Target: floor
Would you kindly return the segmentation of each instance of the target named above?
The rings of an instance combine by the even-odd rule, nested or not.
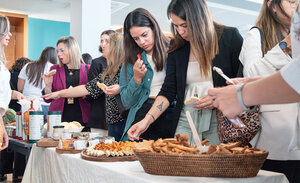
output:
[[[8,174],[7,176],[7,180],[3,182],[0,182],[1,183],[12,183],[12,174]]]

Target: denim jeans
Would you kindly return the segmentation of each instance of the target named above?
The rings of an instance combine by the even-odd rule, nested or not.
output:
[[[123,133],[125,127],[126,121],[127,120],[123,120],[121,121],[113,124],[109,124],[108,127],[108,136],[111,136],[115,138],[115,141],[119,141]]]

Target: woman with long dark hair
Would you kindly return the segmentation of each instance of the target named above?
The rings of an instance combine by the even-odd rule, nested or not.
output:
[[[135,139],[145,132],[152,123],[168,108],[172,101],[176,98],[177,100],[173,122],[169,127],[173,133],[188,134],[192,137],[192,133],[187,120],[185,111],[190,111],[201,139],[209,139],[212,144],[219,144],[217,129],[216,111],[212,104],[213,98],[207,95],[207,90],[216,86],[226,86],[225,80],[216,73],[212,71],[213,65],[221,68],[226,75],[230,77],[234,77],[238,76],[238,72],[241,65],[238,58],[242,43],[242,38],[237,29],[218,24],[212,18],[205,0],[172,0],[168,7],[168,16],[172,22],[171,25],[172,32],[175,38],[173,44],[171,44],[168,56],[166,77],[162,87],[152,107],[146,116],[140,121],[129,129],[128,132],[130,139]],[[183,103],[192,97],[198,97],[200,101],[191,107]]]
[[[50,69],[52,65],[57,63],[57,56],[56,51],[54,47],[46,47],[42,52],[38,60],[29,63],[24,66],[20,72],[19,76],[18,77],[18,91],[22,92],[25,97],[29,99],[36,98],[37,98],[42,106],[45,117],[47,113],[49,108],[49,104],[48,104],[41,98],[42,94],[41,92],[45,85],[43,81],[42,74],[46,74]]]
[[[124,38],[125,60],[121,71],[120,80],[121,96],[122,102],[126,107],[130,108],[124,132],[123,141],[128,139],[126,132],[132,125],[144,118],[147,114],[161,88],[166,75],[165,66],[167,54],[166,53],[168,46],[169,40],[162,32],[156,20],[146,9],[138,8],[128,14],[124,22]],[[141,136],[146,139],[154,139],[172,137],[173,135],[170,131],[169,126],[171,122],[172,114],[165,113],[161,118],[156,119],[152,126]],[[140,59],[136,56],[140,54]]]

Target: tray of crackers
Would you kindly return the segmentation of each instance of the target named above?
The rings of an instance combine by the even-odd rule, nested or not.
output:
[[[81,155],[82,159],[93,161],[111,162],[120,161],[133,161],[137,160],[135,156],[133,150],[134,145],[135,147],[135,142],[125,141],[126,142],[119,141],[121,142],[116,142],[108,143],[102,142],[96,145],[88,147],[87,149],[81,152]]]
[[[242,178],[256,176],[268,154],[268,151],[247,147],[239,147],[240,142],[216,145],[206,145],[208,151],[204,152],[200,152],[195,146],[188,145],[188,135],[182,135],[176,134],[176,139],[162,139],[146,141],[141,142],[135,145],[134,152],[137,158],[140,162],[146,173],[158,175],[179,176],[215,177]],[[208,140],[201,142],[204,144],[208,142]]]

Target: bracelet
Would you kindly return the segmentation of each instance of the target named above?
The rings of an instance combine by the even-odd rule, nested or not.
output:
[[[243,101],[242,94],[242,90],[245,85],[245,83],[243,83],[239,85],[238,86],[236,89],[237,93],[238,101],[243,110],[247,112],[251,112],[256,111],[254,110],[258,107],[256,106],[246,107],[246,106]]]
[[[154,123],[155,119],[156,120],[152,114],[148,113],[145,115],[150,115],[152,118]]]

